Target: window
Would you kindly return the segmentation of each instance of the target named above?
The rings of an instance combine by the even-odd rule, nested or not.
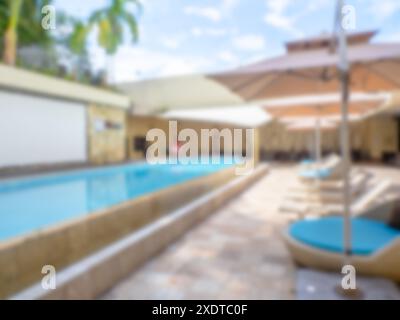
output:
[[[133,150],[136,151],[145,151],[146,149],[146,137],[144,136],[135,136],[133,140]]]

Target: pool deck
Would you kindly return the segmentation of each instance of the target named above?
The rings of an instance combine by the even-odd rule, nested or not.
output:
[[[100,298],[105,299],[292,299],[296,298],[296,269],[280,236],[283,229],[294,216],[278,212],[278,208],[289,186],[296,182],[296,170],[294,166],[274,166],[266,176],[224,207],[215,213],[157,256],[122,281]],[[400,183],[400,169],[368,165],[368,169],[378,178],[389,178],[396,183]],[[400,190],[397,185],[390,191],[400,195]]]

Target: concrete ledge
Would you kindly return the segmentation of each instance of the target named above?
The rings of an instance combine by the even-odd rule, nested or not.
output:
[[[222,186],[196,199],[190,203],[158,219],[152,223],[98,251],[90,256],[57,273],[57,288],[53,290],[43,290],[40,282],[25,290],[11,297],[11,299],[93,299],[105,292],[122,279],[183,234],[190,228],[206,217],[264,175],[267,171],[267,165],[259,165],[252,174],[234,179]]]
[[[118,107],[124,109],[128,109],[130,102],[129,97],[123,94],[104,89],[78,83],[34,72],[0,64],[0,87],[26,92],[65,99],[80,101],[91,103],[98,103]]]

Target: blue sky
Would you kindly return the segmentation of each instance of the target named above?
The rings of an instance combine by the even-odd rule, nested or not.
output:
[[[211,72],[231,68],[267,57],[285,53],[284,45],[285,41],[316,35],[331,31],[333,24],[334,1],[328,0],[142,0],[143,11],[139,18],[140,40],[135,44],[130,43],[128,37],[113,58],[107,58],[104,52],[96,44],[94,33],[88,46],[92,62],[95,68],[106,67],[110,72],[112,81],[117,82],[193,73]],[[375,37],[374,41],[400,41],[400,0],[350,0],[345,2],[354,6],[356,15],[356,31],[379,29],[380,33]],[[105,6],[110,0],[55,0],[56,7],[83,19],[87,17],[92,10]]]

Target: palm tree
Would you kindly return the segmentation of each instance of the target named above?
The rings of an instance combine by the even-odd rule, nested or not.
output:
[[[18,40],[19,46],[27,46],[32,45],[43,46],[52,45],[54,41],[51,31],[45,30],[42,26],[42,20],[43,16],[42,12],[42,8],[47,5],[51,4],[52,0],[23,0],[23,4],[21,8],[21,16],[19,21],[18,36]],[[62,12],[57,12],[57,26],[61,24],[60,17]]]
[[[17,34],[17,30],[20,13],[22,2],[22,0],[9,0],[8,3],[8,19],[5,30],[4,35],[3,61],[7,64],[14,65],[16,60],[17,42],[18,37]]]
[[[138,33],[137,20],[135,15],[127,10],[128,3],[134,4],[138,10],[142,7],[138,0],[112,0],[109,6],[95,11],[89,18],[88,23],[84,23],[80,21],[76,21],[74,25],[74,30],[69,39],[69,44],[72,51],[78,54],[83,53],[86,47],[86,42],[89,35],[94,29],[94,27],[98,27],[98,36],[97,40],[99,45],[104,49],[109,56],[115,53],[118,47],[123,41],[123,28],[125,25],[129,28],[132,40],[136,42],[138,38]]]
[[[3,60],[6,64],[15,65],[16,61],[18,47],[31,44],[40,45],[50,44],[52,39],[48,32],[41,27],[41,21],[42,17],[41,12],[42,7],[50,3],[50,0],[31,0],[27,1],[19,0],[0,0],[0,33],[3,37],[5,41],[1,45],[3,56]]]

